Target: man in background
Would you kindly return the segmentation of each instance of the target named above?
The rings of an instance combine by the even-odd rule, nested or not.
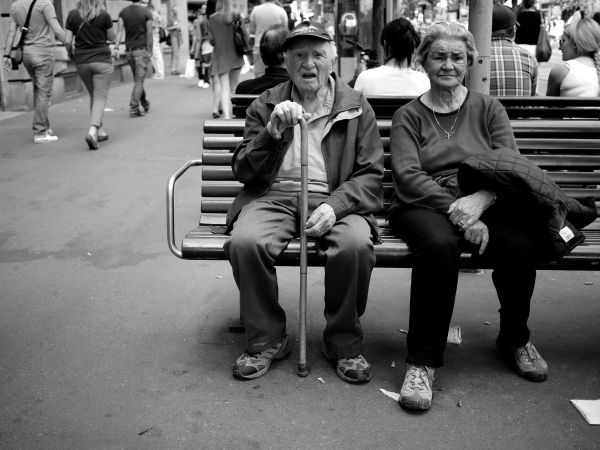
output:
[[[132,71],[134,83],[130,101],[130,108],[129,113],[130,117],[142,117],[144,114],[140,108],[141,105],[147,114],[150,108],[144,88],[144,83],[153,47],[153,39],[152,28],[153,18],[150,10],[138,4],[139,0],[131,0],[132,4],[122,9],[119,14],[118,23],[118,29],[114,52],[116,57],[119,55],[119,46],[123,36],[123,30],[125,33],[125,42],[127,59]]]
[[[285,65],[283,45],[289,34],[288,29],[279,28],[268,30],[262,35],[260,43],[260,53],[262,60],[266,66],[265,73],[261,76],[256,78],[243,81],[238,84],[236,90],[236,94],[260,94],[266,90],[279,84],[289,80],[289,75]]]
[[[52,0],[37,0],[32,9],[27,33],[24,40],[23,55],[23,63],[32,81],[34,96],[33,139],[34,143],[48,143],[57,141],[58,137],[53,134],[49,122],[48,113],[52,95],[54,75],[54,37],[58,38],[61,42],[65,43],[65,33],[58,21]],[[4,50],[4,67],[11,68],[11,61],[10,54],[17,28],[21,29],[24,25],[33,0],[17,0],[11,6],[11,15],[12,19]]]
[[[250,24],[250,33],[254,35],[254,46],[253,50],[254,68],[254,76],[258,77],[263,75],[265,71],[265,66],[260,55],[260,50],[259,46],[262,35],[266,30],[277,27],[288,29],[288,16],[284,9],[273,0],[265,0],[265,2],[253,8],[249,18]]]
[[[528,52],[514,42],[515,31],[518,24],[515,12],[511,8],[501,5],[493,7],[491,52],[490,61],[490,95],[497,96],[532,96],[536,94],[538,71],[537,61]]]

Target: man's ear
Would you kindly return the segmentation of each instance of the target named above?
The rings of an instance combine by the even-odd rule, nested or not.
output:
[[[332,59],[332,69],[330,73],[331,73],[335,72],[335,68],[337,65],[337,61],[338,57],[337,56],[333,56]]]

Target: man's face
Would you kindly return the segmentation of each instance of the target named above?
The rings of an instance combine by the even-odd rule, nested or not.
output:
[[[292,80],[297,89],[303,94],[315,94],[322,88],[327,85],[329,75],[332,73],[335,61],[331,47],[331,43],[320,38],[308,37],[300,37],[295,40],[288,49],[285,54],[286,66]]]

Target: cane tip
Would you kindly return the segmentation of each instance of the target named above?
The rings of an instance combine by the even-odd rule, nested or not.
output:
[[[298,372],[297,372],[299,377],[307,377],[309,373],[309,372],[308,368],[306,364],[299,364],[298,367]]]

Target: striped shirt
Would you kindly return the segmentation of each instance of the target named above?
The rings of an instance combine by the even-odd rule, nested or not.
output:
[[[502,38],[492,38],[491,46],[490,69],[490,95],[497,96],[532,96],[536,95],[538,71],[538,65],[536,60],[525,50],[516,44],[509,38],[504,37]]]

